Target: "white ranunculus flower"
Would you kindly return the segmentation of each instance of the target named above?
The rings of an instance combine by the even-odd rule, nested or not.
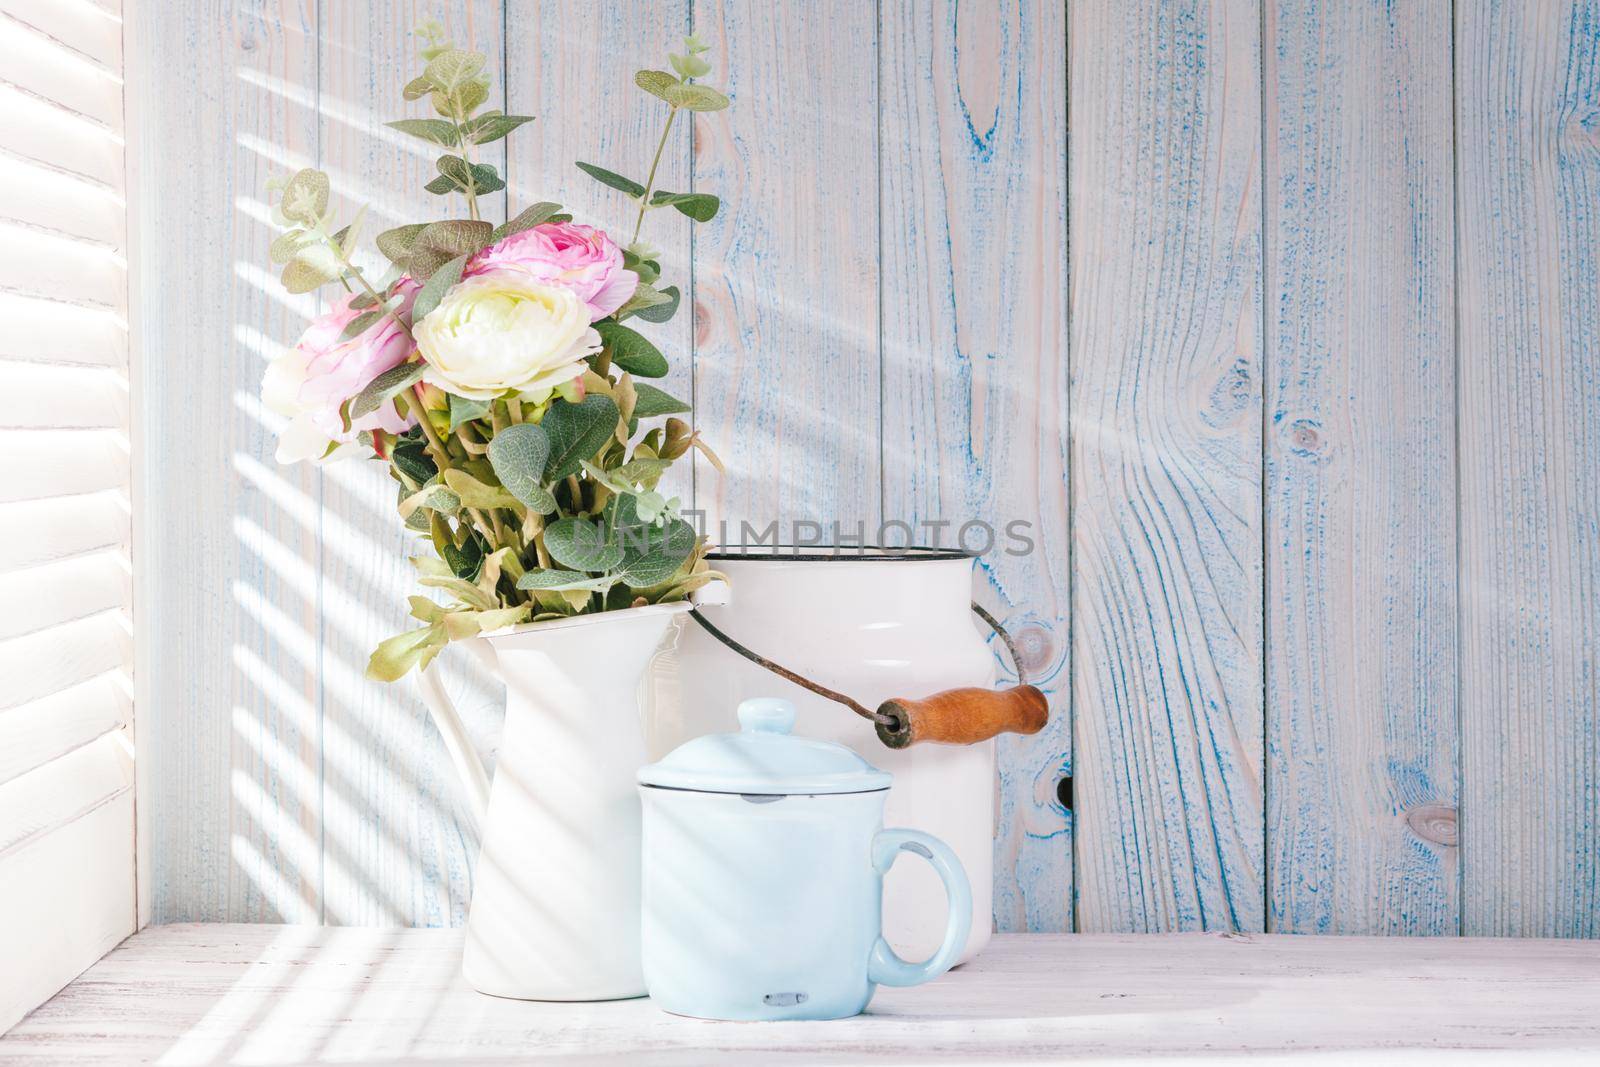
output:
[[[414,337],[427,365],[423,381],[467,399],[489,400],[511,391],[525,394],[546,391],[583,373],[585,357],[601,349],[600,336],[589,324],[589,309],[571,289],[540,282],[522,271],[493,271],[463,280],[452,288],[434,310],[414,325]]]

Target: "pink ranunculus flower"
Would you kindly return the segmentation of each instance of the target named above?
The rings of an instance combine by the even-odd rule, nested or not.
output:
[[[351,308],[352,293],[310,324],[296,346],[270,362],[262,382],[262,400],[269,409],[290,420],[280,433],[276,457],[280,463],[322,459],[332,444],[351,444],[363,429],[401,433],[416,423],[413,417],[401,415],[392,400],[376,411],[353,420],[348,432],[343,426],[339,408],[379,375],[406,360],[414,349],[411,339],[390,315],[381,317],[358,336],[340,341],[344,328],[366,310]],[[420,286],[406,278],[401,286],[406,304],[413,300]]]
[[[638,274],[624,268],[622,251],[604,231],[583,224],[570,223],[545,223],[511,235],[477,253],[468,264],[463,276],[470,277],[498,270],[521,270],[546,283],[559,285],[573,291],[587,306],[591,323],[612,314],[632,296],[638,284]]]

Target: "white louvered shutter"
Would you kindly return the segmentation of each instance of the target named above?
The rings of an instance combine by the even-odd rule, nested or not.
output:
[[[130,933],[136,925],[130,598],[130,474],[121,4],[116,0],[0,0],[0,1033]]]

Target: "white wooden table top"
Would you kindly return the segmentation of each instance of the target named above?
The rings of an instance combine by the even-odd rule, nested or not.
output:
[[[880,990],[865,1016],[829,1023],[711,1023],[668,1016],[645,999],[587,1005],[503,1001],[473,993],[458,976],[460,931],[225,925],[152,927],[131,939],[0,1039],[0,1063],[505,1063],[551,1058],[565,1064],[951,1063],[1164,1057],[1228,1058],[1242,1052],[1366,1059],[1383,1049],[1382,1062],[1504,1058],[1506,1048],[1593,1062],[1600,1053],[1600,942],[1190,935],[1144,936],[1001,935],[979,960],[921,988]]]

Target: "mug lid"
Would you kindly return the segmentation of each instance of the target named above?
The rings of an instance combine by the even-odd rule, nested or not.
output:
[[[743,701],[737,709],[742,731],[702,736],[685,742],[659,761],[642,767],[637,776],[641,785],[672,789],[735,794],[793,795],[838,794],[885,790],[890,786],[893,776],[876,768],[849,748],[832,742],[792,736],[796,713],[793,702],[780,698],[756,698]]]

